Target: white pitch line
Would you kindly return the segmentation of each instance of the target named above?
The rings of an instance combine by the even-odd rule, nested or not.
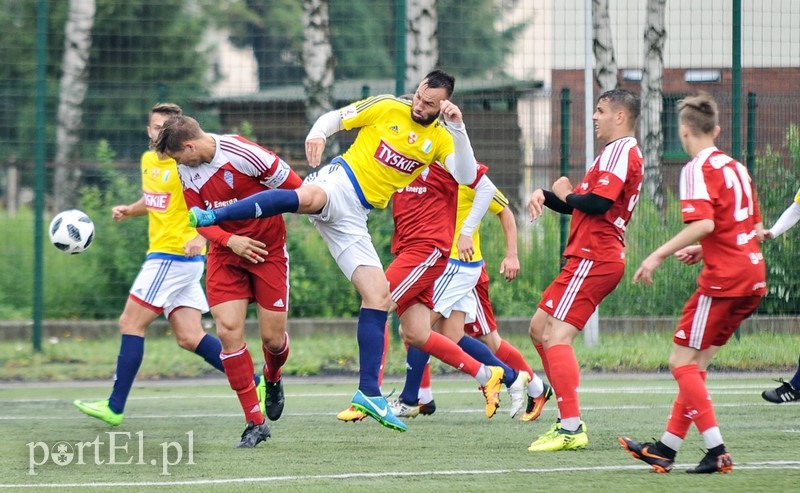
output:
[[[237,484],[248,483],[267,483],[326,480],[343,480],[394,477],[465,476],[473,475],[536,474],[575,472],[610,472],[640,470],[645,471],[649,469],[640,465],[612,466],[508,469],[496,469],[479,471],[471,470],[418,471],[414,472],[388,471],[384,472],[311,475],[296,475],[217,479],[138,482],[102,482],[80,483],[46,483],[24,484],[0,484],[0,489],[19,488],[29,489],[40,488],[75,488],[79,487],[96,488],[110,488],[140,486],[160,486],[164,487]],[[735,464],[735,470],[800,470],[800,462],[787,461]],[[677,465],[677,467],[692,467],[693,464]]]
[[[208,418],[225,418],[241,416],[241,413],[203,413],[181,414],[145,414],[132,416],[128,419],[142,419],[146,420],[157,419],[185,419]],[[647,404],[645,405],[620,405],[598,406],[581,406],[581,411],[608,411],[662,409],[671,409],[673,404],[665,404],[653,405]],[[714,403],[715,408],[775,407],[775,404],[765,403]],[[484,410],[475,408],[461,408],[459,409],[443,409],[436,412],[442,414],[483,414]],[[289,413],[284,412],[283,416],[307,417],[322,416],[335,416],[336,413],[327,412]],[[65,416],[48,416],[46,420],[85,420],[85,415],[79,414]],[[21,420],[32,421],[31,417],[27,415],[23,416],[0,415],[0,421],[10,421]],[[798,433],[800,430],[785,430],[783,431]]]
[[[668,394],[674,394],[678,391],[674,386],[669,387],[633,388],[616,387],[608,388],[580,388],[581,394]],[[750,395],[754,393],[750,390],[760,390],[764,386],[749,385],[743,386],[708,387],[709,392],[713,395]],[[286,398],[329,398],[350,397],[352,392],[286,392]],[[217,399],[230,397],[230,392],[214,394],[199,394],[195,395],[179,394],[170,394],[168,399]],[[11,399],[0,399],[0,403],[37,403],[58,402],[66,399],[50,398],[13,398]],[[478,393],[474,388],[468,389],[451,389],[435,390],[435,393],[445,395]],[[154,396],[132,396],[127,401],[139,401],[160,400],[166,398],[162,395]]]

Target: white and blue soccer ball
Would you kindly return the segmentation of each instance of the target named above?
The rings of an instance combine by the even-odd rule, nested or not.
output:
[[[49,231],[50,240],[55,247],[64,253],[77,254],[84,252],[91,244],[93,240],[95,229],[92,220],[82,211],[75,209],[70,209],[59,213],[55,216],[50,224]]]

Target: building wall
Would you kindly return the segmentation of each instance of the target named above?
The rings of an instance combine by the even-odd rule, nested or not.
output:
[[[742,131],[741,138],[743,155],[746,151],[748,110],[747,101],[749,92],[755,95],[757,105],[754,111],[756,155],[762,154],[768,146],[774,149],[782,149],[787,128],[791,124],[800,125],[800,100],[797,96],[797,89],[800,85],[800,68],[745,68],[742,72],[742,108],[741,119]],[[570,151],[571,157],[571,176],[575,178],[582,176],[584,168],[583,155],[584,122],[583,99],[583,70],[554,70],[553,75],[553,95],[551,99],[552,124],[551,128],[554,138],[560,134],[561,113],[559,95],[562,88],[569,88],[574,102],[571,106]],[[685,69],[667,69],[664,74],[663,91],[665,97],[678,98],[702,90],[711,93],[720,105],[720,125],[722,130],[717,142],[720,148],[730,152],[732,144],[731,121],[731,70],[721,69],[721,81],[716,83],[688,83],[684,81]],[[684,163],[686,156],[665,153],[664,166],[666,186],[677,191],[677,182],[680,169]],[[548,163],[541,163],[548,171],[547,178],[550,182],[557,177],[559,156],[557,144],[550,147]],[[638,93],[640,91],[639,82],[622,81],[620,86]],[[596,142],[595,152],[600,150]],[[741,155],[740,159],[745,160],[747,156]],[[598,90],[595,86],[595,96]]]

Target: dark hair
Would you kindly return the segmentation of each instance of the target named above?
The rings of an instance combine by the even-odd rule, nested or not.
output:
[[[639,116],[641,109],[641,105],[639,97],[629,90],[620,88],[607,91],[603,93],[599,96],[598,101],[602,100],[606,100],[610,103],[612,107],[622,107],[629,115],[635,123]]]
[[[699,93],[685,98],[679,101],[677,106],[679,113],[679,117],[680,123],[685,124],[691,128],[693,133],[711,134],[719,123],[718,110],[717,104],[711,95],[701,90]]]
[[[453,94],[455,85],[455,78],[452,76],[441,70],[436,69],[427,74],[424,80],[429,88],[443,88],[446,90],[448,99]]]
[[[161,154],[166,154],[179,151],[184,148],[184,142],[199,138],[204,134],[196,120],[190,117],[182,115],[170,118],[164,124],[154,144],[154,150]]]
[[[157,103],[151,108],[150,113],[153,114],[157,113],[164,115],[168,117],[174,117],[181,116],[183,113],[181,107],[174,103],[170,103]]]

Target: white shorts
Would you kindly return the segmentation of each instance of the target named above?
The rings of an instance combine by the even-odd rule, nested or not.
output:
[[[150,253],[147,257],[130,290],[130,294],[148,305],[164,310],[165,317],[169,318],[170,312],[179,307],[187,307],[196,309],[204,313],[209,312],[209,306],[204,292],[201,285],[201,280],[204,269],[204,257],[197,257],[189,258],[179,255],[159,253]]]
[[[477,301],[474,291],[481,274],[483,261],[473,262],[465,262],[450,258],[445,271],[436,281],[434,287],[434,311],[441,314],[448,319],[452,311],[460,311],[466,314],[465,324],[475,322],[477,309]]]
[[[309,218],[325,241],[331,254],[346,277],[350,280],[356,268],[362,265],[373,266],[384,269],[373,244],[367,225],[369,209],[362,204],[351,181],[342,165],[332,163],[308,175],[303,182],[304,185],[313,184],[323,189],[327,195],[327,201],[320,214],[310,214]]]

